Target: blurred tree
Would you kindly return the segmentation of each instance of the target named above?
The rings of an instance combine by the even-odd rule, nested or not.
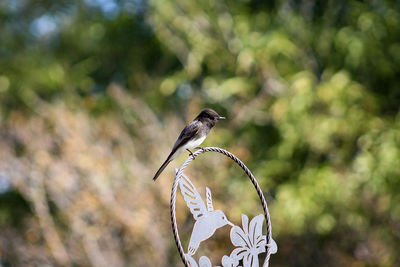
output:
[[[228,117],[228,123],[214,130],[207,140],[209,144],[222,146],[239,155],[254,172],[268,195],[272,212],[273,228],[280,250],[271,260],[273,266],[395,266],[400,264],[400,199],[398,195],[400,188],[400,6],[398,1],[335,1],[331,0],[275,1],[244,0],[238,1],[83,0],[69,1],[27,0],[23,1],[3,0],[0,4],[0,160],[0,237],[0,263],[21,266],[31,261],[38,264],[97,265],[125,266],[135,262],[138,266],[180,264],[170,237],[167,206],[170,181],[161,178],[162,188],[150,183],[152,172],[165,155],[183,123],[204,106],[212,107]],[[218,187],[252,200],[251,193],[242,191],[245,182],[235,177],[235,169],[227,167],[217,175]],[[253,202],[238,202],[238,208],[251,209],[258,205],[255,197]],[[215,172],[216,165],[211,164],[200,177]],[[146,209],[138,198],[132,192],[148,200]],[[171,143],[159,144],[166,137]],[[20,260],[22,250],[28,251]]]

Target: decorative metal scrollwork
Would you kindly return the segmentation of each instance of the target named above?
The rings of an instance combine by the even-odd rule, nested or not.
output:
[[[215,147],[206,147],[198,150],[188,157],[176,174],[172,188],[170,208],[172,228],[177,247],[184,264],[189,267],[209,267],[213,266],[209,258],[205,256],[200,257],[198,262],[192,257],[196,252],[201,242],[213,236],[217,229],[227,225],[231,226],[230,237],[232,243],[235,247],[229,256],[225,254],[221,260],[222,267],[234,267],[238,266],[241,260],[243,267],[249,266],[254,267],[259,265],[258,255],[262,253],[266,253],[266,255],[263,266],[268,266],[270,255],[277,252],[277,246],[271,235],[271,223],[267,205],[263,194],[254,176],[241,160],[229,152],[223,149]],[[258,194],[263,208],[264,214],[256,215],[249,223],[249,219],[246,215],[242,214],[242,223],[241,227],[230,222],[223,211],[214,209],[211,190],[207,187],[204,199],[200,194],[191,180],[184,174],[184,170],[193,159],[204,152],[218,152],[230,158],[234,161],[242,168],[253,184]],[[178,186],[185,201],[193,216],[195,221],[189,243],[186,254],[181,244],[177,227],[175,207],[176,197]],[[264,219],[266,220],[267,233],[263,236],[262,231]]]

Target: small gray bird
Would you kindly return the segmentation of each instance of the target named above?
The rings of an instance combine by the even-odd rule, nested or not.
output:
[[[199,115],[184,128],[180,134],[173,147],[171,152],[165,161],[161,166],[155,175],[153,179],[155,181],[168,164],[186,150],[191,154],[192,152],[189,150],[199,146],[205,139],[213,126],[215,126],[218,120],[225,119],[225,117],[221,117],[217,112],[211,109],[207,108],[201,111]]]

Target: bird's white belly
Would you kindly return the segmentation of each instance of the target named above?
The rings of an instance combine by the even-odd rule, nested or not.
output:
[[[172,155],[171,160],[175,159],[176,158],[181,154],[184,152],[186,152],[186,149],[190,149],[189,150],[194,148],[200,146],[201,143],[205,140],[206,136],[205,136],[198,139],[190,141],[186,144],[181,147]]]
[[[186,149],[190,149],[200,146],[201,143],[205,140],[206,136],[205,136],[203,137],[202,137],[198,139],[189,141],[188,143],[187,141],[187,144],[183,146],[184,151]]]

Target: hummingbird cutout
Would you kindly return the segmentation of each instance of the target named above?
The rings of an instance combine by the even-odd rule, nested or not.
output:
[[[179,181],[180,190],[183,197],[193,216],[196,221],[194,225],[188,248],[188,255],[194,255],[198,248],[201,242],[211,237],[217,229],[222,227],[228,224],[233,227],[234,226],[227,218],[223,211],[219,210],[214,210],[212,199],[211,190],[206,186],[206,205],[194,185],[186,175],[182,173],[181,179]]]

